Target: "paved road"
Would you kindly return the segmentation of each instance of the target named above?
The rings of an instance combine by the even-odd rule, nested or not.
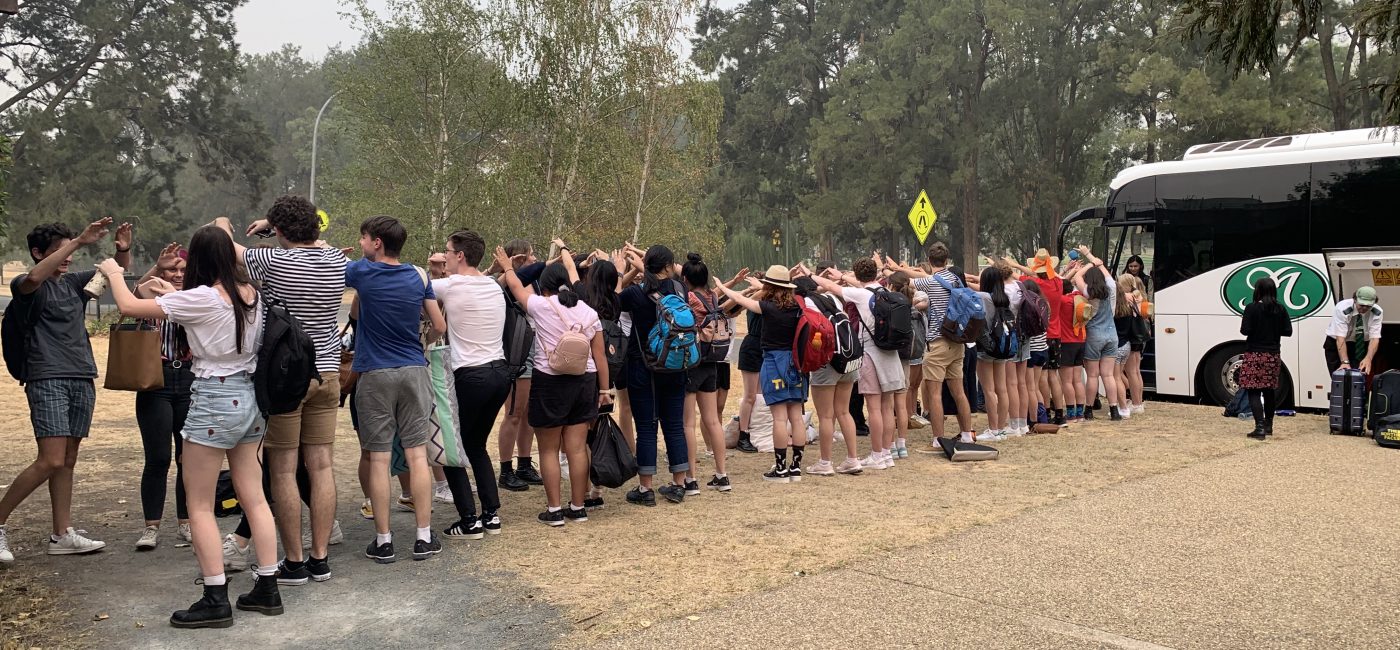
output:
[[[1257,449],[1108,489],[956,535],[936,547],[907,550],[881,560],[811,577],[785,589],[745,598],[729,607],[659,624],[610,642],[610,647],[805,647],[1228,648],[1400,648],[1400,620],[1393,605],[1400,601],[1400,555],[1394,552],[1400,525],[1400,452],[1378,448],[1370,440],[1313,434],[1260,445]]]
[[[372,535],[372,524],[358,516],[358,506],[341,508],[347,541],[332,551],[333,578],[327,582],[281,588],[287,613],[273,617],[236,611],[234,627],[218,630],[176,630],[166,624],[171,611],[187,606],[201,595],[190,548],[175,548],[173,538],[165,537],[157,550],[138,554],[129,549],[136,535],[105,535],[110,549],[94,556],[54,558],[27,552],[26,562],[43,562],[72,598],[72,617],[79,629],[90,624],[88,641],[101,648],[191,649],[323,648],[540,647],[554,644],[568,627],[557,619],[557,612],[525,589],[499,590],[487,578],[491,568],[477,566],[471,555],[472,545],[497,541],[449,542],[441,555],[427,561],[413,562],[403,548],[396,563],[381,566],[364,559],[358,551]],[[395,513],[396,541],[411,539],[412,513]],[[229,574],[231,596],[251,590],[250,572]],[[221,528],[231,529],[237,519],[220,519]],[[101,614],[110,617],[99,622],[84,623]],[[120,575],[120,583],[108,579]]]

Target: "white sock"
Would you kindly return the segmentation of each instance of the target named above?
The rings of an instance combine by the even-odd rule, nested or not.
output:
[[[258,566],[256,569],[257,576],[262,577],[270,577],[275,576],[278,570],[278,565],[273,565],[271,566]]]
[[[547,506],[547,511],[552,513],[560,511],[563,508],[551,506]]]
[[[392,543],[392,532],[390,533],[380,534],[376,534],[376,544],[381,545],[385,544]]]
[[[406,500],[411,501],[412,497],[410,493],[401,493],[400,499],[402,500]]]
[[[204,585],[209,586],[221,586],[226,584],[226,574],[222,573],[214,576],[204,576],[203,581]]]
[[[417,539],[421,541],[427,542],[431,542],[431,527],[421,527],[417,529]]]

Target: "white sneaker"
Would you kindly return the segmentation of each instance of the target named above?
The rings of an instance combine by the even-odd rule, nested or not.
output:
[[[137,550],[152,550],[158,547],[159,526],[146,526],[143,531],[135,546]]]
[[[991,442],[1002,441],[1006,439],[1006,435],[1001,431],[995,431],[988,429],[981,434],[977,435],[975,439],[976,442]]]
[[[454,504],[454,498],[446,482],[444,482],[434,488],[434,500],[441,503],[450,504]]]
[[[0,563],[11,563],[14,561],[14,557],[9,547],[6,530],[4,526],[0,526]]]
[[[1003,438],[1008,438],[1019,437],[1026,434],[1023,434],[1019,426],[1015,426],[1007,429],[1003,432]]]
[[[1123,420],[1131,419],[1133,410],[1131,406],[1119,409],[1120,414]]]
[[[881,453],[884,460],[884,469],[893,469],[895,466],[895,461],[892,452],[889,450],[887,450]]]
[[[336,545],[340,544],[344,541],[344,537],[339,520],[337,518],[333,523],[328,541],[328,545]],[[303,534],[303,549],[310,549],[312,545],[312,535],[309,524]]]
[[[47,554],[52,555],[86,554],[98,551],[106,547],[105,542],[89,539],[70,527],[69,527],[64,535],[56,541],[50,538]]]
[[[1145,406],[1141,404],[1133,405],[1129,408],[1133,414],[1143,414],[1145,410]]]
[[[234,535],[230,534],[225,536],[223,544],[223,561],[226,571],[232,572],[243,571],[248,567],[248,561],[252,548],[251,542],[247,547],[239,549]]]
[[[817,463],[810,465],[805,469],[805,473],[810,475],[825,476],[834,476],[836,472],[830,460],[823,461],[819,460]]]
[[[860,474],[863,470],[863,466],[859,460],[852,458],[848,458],[834,470],[839,474],[854,475]]]
[[[178,537],[185,543],[192,544],[193,538],[190,524],[187,523],[178,525]]]
[[[970,431],[960,432],[960,442],[967,443],[971,443],[975,442],[974,434]]]
[[[860,463],[863,469],[885,469],[884,461],[882,456],[876,453],[872,453],[861,459]]]

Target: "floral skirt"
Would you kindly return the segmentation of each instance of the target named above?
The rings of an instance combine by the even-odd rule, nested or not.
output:
[[[1238,379],[1239,386],[1244,389],[1277,389],[1281,363],[1279,353],[1267,352],[1246,352],[1244,356]]]

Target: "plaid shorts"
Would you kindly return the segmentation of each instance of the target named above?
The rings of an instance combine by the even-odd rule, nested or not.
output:
[[[95,388],[93,379],[56,378],[30,382],[25,385],[25,391],[30,411],[30,418],[36,438],[57,437],[70,437],[82,439],[88,437],[95,406]]]

